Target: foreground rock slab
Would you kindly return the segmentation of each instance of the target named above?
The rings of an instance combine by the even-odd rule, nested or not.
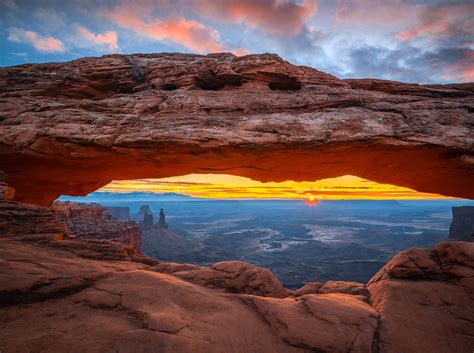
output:
[[[12,353],[51,352],[110,352],[219,353],[223,352],[282,353],[322,352],[327,353],[471,353],[474,345],[474,242],[439,243],[435,249],[411,249],[396,256],[373,277],[367,286],[359,283],[334,281],[309,284],[291,295],[268,270],[238,261],[223,262],[207,267],[186,264],[164,263],[135,254],[130,246],[106,240],[88,240],[68,239],[56,222],[49,208],[23,204],[0,199],[0,214],[6,215],[2,223],[4,230],[0,235],[0,351]]]
[[[229,294],[185,281],[175,276],[151,271],[148,266],[132,262],[95,260],[85,259],[65,250],[37,244],[26,244],[4,239],[0,243],[1,273],[0,301],[3,307],[0,311],[0,350],[7,352],[28,352],[44,350],[50,352],[151,352],[273,352],[370,352],[378,314],[368,305],[343,294],[316,296],[308,295],[301,298],[278,299],[236,294]]]
[[[213,288],[219,288],[232,293],[249,294],[279,298],[287,297],[292,292],[284,288],[280,281],[267,269],[258,267],[254,265],[240,261],[225,261],[214,264],[210,267],[206,267],[191,265],[183,265],[172,263],[161,263],[151,268],[151,270],[159,272],[168,273],[193,283]]]
[[[364,284],[356,282],[340,281],[328,281],[324,283],[316,282],[309,282],[305,285],[294,292],[293,295],[294,297],[298,297],[302,296],[306,294],[318,294],[341,293],[350,294],[358,297],[363,300],[369,300],[369,292]]]
[[[462,242],[440,243],[434,250],[424,249],[413,249],[400,253],[385,266],[368,284],[373,307],[380,313],[380,325],[378,329],[378,353],[411,353],[426,352],[449,353],[470,353],[474,348],[474,243]]]
[[[228,293],[217,287],[212,288],[179,278],[179,273],[204,270],[194,265],[164,264],[160,267],[164,273],[156,272],[159,265],[109,259],[105,254],[99,259],[88,258],[74,250],[82,242],[75,240],[56,240],[43,243],[34,243],[3,237],[0,242],[0,350],[15,353],[39,351],[56,352],[203,352],[250,352],[259,353],[282,352],[371,353],[414,352],[469,353],[473,346],[474,312],[472,308],[474,293],[474,243],[440,243],[435,250],[413,249],[394,258],[368,285],[371,301],[365,302],[359,299],[359,294],[336,293],[322,294],[303,294],[298,297],[275,298],[248,294]],[[362,290],[360,284],[329,283],[328,288]],[[236,266],[232,262],[214,266],[228,269]]]

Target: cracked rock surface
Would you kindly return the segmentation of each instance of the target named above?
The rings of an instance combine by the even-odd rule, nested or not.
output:
[[[151,270],[164,273],[169,273],[175,276],[193,283],[213,288],[219,288],[231,293],[252,294],[261,296],[281,298],[286,297],[292,292],[284,288],[280,281],[267,269],[240,261],[225,261],[214,264],[210,267],[206,267],[191,265],[184,265],[172,263],[161,263],[151,268]]]
[[[380,325],[378,329],[378,353],[406,353],[427,352],[450,353],[454,352],[465,353],[471,352],[474,346],[474,243],[470,242],[439,243],[435,249],[411,249],[398,254],[373,277],[368,285],[373,306],[380,313]]]
[[[363,296],[366,287],[359,283],[337,282],[323,284],[318,287],[343,293],[307,294],[300,292],[300,296],[271,297],[272,292],[251,292],[245,279],[257,278],[264,288],[272,288],[272,280],[266,276],[259,277],[263,269],[239,262],[223,262],[208,268],[184,264],[155,264],[151,260],[137,262],[133,258],[117,257],[113,246],[125,246],[104,241],[92,250],[80,240],[51,240],[47,233],[44,241],[38,241],[41,234],[32,239],[4,236],[0,237],[0,350],[15,353],[43,351],[48,352],[200,352],[205,353],[236,352],[273,353],[302,352],[432,353],[470,353],[474,344],[474,311],[474,243],[441,243],[434,249],[412,249],[396,256],[367,285],[370,297]],[[231,287],[233,294],[225,282],[245,284]],[[219,280],[210,282],[208,273]]]
[[[139,352],[154,350],[162,352],[326,352],[367,352],[372,343],[377,314],[369,305],[344,294],[308,295],[298,299],[279,299],[237,294],[228,294],[182,280],[175,276],[148,270],[146,265],[120,261],[88,260],[65,251],[34,244],[27,244],[2,240],[0,250],[2,261],[2,304],[0,324],[0,350],[10,352],[29,352],[33,351],[62,352],[66,349],[72,352]],[[17,296],[18,301],[10,300],[12,292]]]
[[[85,195],[114,180],[166,177],[194,173],[223,173],[244,176],[263,181],[307,181],[349,174],[380,182],[404,186],[421,191],[474,199],[472,180],[474,173],[474,84],[422,85],[370,79],[342,80],[309,67],[295,66],[274,55],[266,54],[237,57],[228,53],[204,55],[162,53],[158,54],[111,55],[96,58],[84,58],[64,63],[31,64],[0,68],[0,169],[10,175],[9,184],[16,189],[15,200],[48,206],[59,194]]]

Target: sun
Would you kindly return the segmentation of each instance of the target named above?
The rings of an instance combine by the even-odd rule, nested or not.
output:
[[[309,195],[308,197],[304,199],[305,202],[308,206],[313,207],[320,201],[317,197],[313,195]]]

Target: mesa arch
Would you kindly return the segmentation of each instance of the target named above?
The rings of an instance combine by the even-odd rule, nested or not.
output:
[[[229,53],[202,55],[164,54],[109,55],[98,58],[85,58],[65,63],[30,64],[0,69],[0,168],[10,176],[8,183],[16,188],[16,201],[47,205],[61,194],[84,195],[118,179],[156,178],[194,173],[223,173],[244,176],[263,181],[307,181],[350,174],[379,182],[408,187],[419,191],[474,199],[474,84],[420,85],[370,79],[343,80],[308,67],[294,66],[275,55],[268,54],[237,57]]]

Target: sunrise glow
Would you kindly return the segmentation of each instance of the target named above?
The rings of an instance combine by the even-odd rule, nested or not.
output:
[[[348,175],[335,178],[330,178],[312,182],[298,182],[292,181],[264,183],[247,178],[230,175],[206,174],[191,174],[183,176],[157,179],[146,179],[114,181],[98,191],[121,192],[144,191],[160,193],[173,192],[201,198],[224,199],[303,199],[310,205],[314,205],[320,200],[357,199],[413,199],[446,198],[440,195],[418,192],[408,188],[385,184],[381,184],[354,176]]]

